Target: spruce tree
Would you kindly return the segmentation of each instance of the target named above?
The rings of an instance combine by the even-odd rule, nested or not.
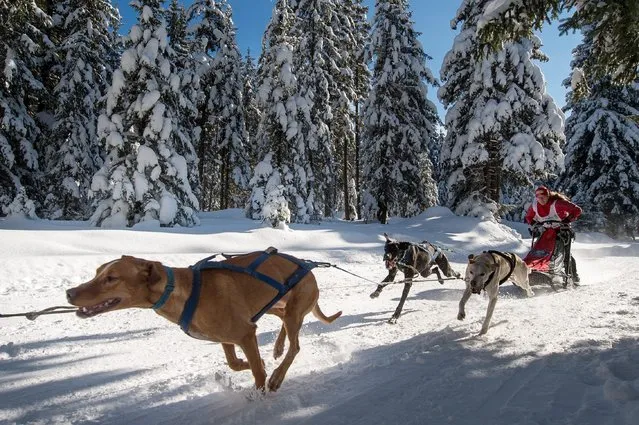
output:
[[[579,221],[587,230],[602,231],[614,237],[635,235],[639,224],[639,124],[628,117],[639,114],[639,81],[626,85],[612,84],[611,77],[596,79],[582,74],[580,70],[594,60],[593,39],[597,34],[592,31],[584,31],[584,41],[573,52],[573,78],[563,82],[570,89],[567,108],[572,112],[566,123],[566,168],[559,181],[559,187],[584,209],[584,213]],[[587,96],[579,95],[584,86],[588,87]]]
[[[635,81],[639,66],[639,2],[635,0],[618,0],[612,1],[590,0],[508,0],[491,0],[485,4],[477,29],[482,41],[494,49],[500,49],[504,42],[532,37],[533,30],[540,30],[546,21],[558,18],[561,13],[567,11],[570,15],[559,25],[562,33],[583,29],[592,33],[592,49],[593,58],[586,71],[593,78],[600,78],[609,75],[616,84],[629,84]]]
[[[100,116],[98,124],[98,135],[106,145],[108,153],[104,165],[94,176],[91,188],[96,198],[96,209],[90,220],[93,224],[104,227],[131,226],[143,221],[156,221],[163,226],[183,225],[190,226],[199,223],[197,216],[198,202],[193,194],[189,183],[187,161],[182,150],[177,122],[178,93],[180,86],[180,77],[172,71],[172,52],[168,44],[167,32],[160,0],[140,0],[130,3],[138,13],[138,23],[132,27],[125,43],[126,49],[121,58],[121,66],[113,73],[113,80],[107,96],[106,114]]]
[[[235,30],[233,25],[231,8],[225,0],[215,2],[222,13],[218,30],[218,51],[211,64],[211,73],[212,79],[207,90],[211,91],[208,111],[211,115],[209,121],[214,123],[213,127],[212,142],[214,154],[213,160],[217,165],[218,174],[211,176],[216,180],[219,194],[218,208],[223,209],[245,205],[247,196],[244,192],[248,185],[250,170],[249,158],[244,147],[247,137],[244,116],[242,93],[243,87],[242,58],[237,45]]]
[[[54,122],[45,158],[48,178],[47,183],[48,193],[44,204],[49,219],[87,219],[90,212],[88,193],[93,175],[103,165],[102,156],[96,133],[96,126],[101,106],[101,99],[106,93],[113,71],[109,60],[115,53],[113,28],[118,28],[119,14],[108,0],[65,0],[57,5],[55,20],[61,37],[56,54],[61,60],[60,79],[54,90],[56,104]]]
[[[343,199],[344,219],[355,219],[357,198],[350,198],[354,192],[350,186],[358,168],[356,145],[359,140],[358,134],[360,127],[358,112],[360,98],[364,97],[368,90],[367,81],[368,74],[364,51],[367,40],[369,27],[366,21],[366,14],[367,8],[361,4],[361,0],[348,0],[338,4],[340,8],[334,16],[335,21],[332,26],[338,38],[338,42],[341,47],[341,55],[334,61],[340,70],[335,79],[338,96],[331,96],[332,108],[335,112],[331,130],[335,146],[337,170],[339,171],[339,193]]]
[[[293,47],[296,43],[290,32],[294,17],[287,0],[278,0],[273,9],[273,15],[264,36],[262,53],[259,62],[257,81],[257,93],[259,106],[262,114],[257,133],[257,156],[260,160],[250,184],[252,192],[247,213],[249,217],[256,219],[268,219],[266,212],[275,211],[284,211],[277,196],[267,197],[273,204],[266,204],[267,194],[266,184],[269,180],[283,186],[282,195],[287,201],[291,221],[307,223],[313,211],[311,186],[312,170],[306,158],[307,151],[302,128],[309,118],[307,106],[309,101],[298,94],[296,77],[293,71]],[[268,188],[277,188],[278,185],[272,184]],[[286,218],[286,214],[280,214],[281,218]]]
[[[516,43],[508,43],[498,52],[492,53],[482,46],[476,35],[477,22],[488,0],[464,0],[452,22],[454,28],[461,23],[461,32],[455,38],[452,49],[445,56],[440,76],[444,82],[437,95],[448,109],[446,116],[446,136],[440,155],[442,176],[449,176],[445,182],[446,204],[458,214],[488,217],[497,217],[509,214],[511,218],[520,219],[530,199],[530,194],[534,184],[555,178],[563,167],[563,115],[545,91],[545,81],[539,68],[531,61],[546,59],[540,49],[541,41],[536,37]]]
[[[241,96],[242,92],[241,57],[237,48],[230,7],[225,1],[203,0],[196,0],[189,9],[190,35],[196,42],[193,53],[200,63],[197,73],[202,88],[198,102],[198,113],[197,124],[200,130],[197,149],[199,161],[199,174],[202,187],[201,203],[204,210],[224,208],[245,203],[243,191],[247,184],[249,173],[249,162],[244,147],[246,136]]]
[[[362,166],[360,158],[360,152],[362,141],[363,127],[363,119],[361,106],[366,98],[370,87],[370,73],[368,65],[371,59],[367,53],[366,47],[370,41],[370,25],[367,19],[368,7],[362,5],[362,0],[350,0],[345,2],[350,5],[350,14],[355,25],[355,44],[360,49],[352,57],[353,64],[352,66],[354,89],[354,97],[352,110],[354,125],[354,156],[353,160],[354,174],[354,181],[356,197],[353,201],[356,207],[358,217],[361,216],[361,172]]]
[[[189,183],[194,194],[197,198],[201,193],[199,174],[197,170],[198,160],[195,148],[199,143],[200,129],[197,124],[198,112],[198,101],[201,91],[200,80],[197,74],[197,60],[193,53],[196,43],[187,33],[188,21],[187,14],[183,6],[176,0],[172,0],[167,11],[167,34],[169,38],[169,45],[173,51],[172,62],[175,72],[179,77],[180,87],[176,94],[178,96],[177,123],[179,129],[176,133],[179,137],[179,144],[187,162]]]
[[[294,65],[300,95],[309,100],[308,111],[310,122],[302,127],[308,160],[313,171],[314,178],[311,182],[314,194],[312,198],[313,208],[313,219],[318,220],[323,216],[332,216],[335,211],[338,186],[336,156],[335,152],[336,144],[333,126],[335,118],[334,105],[344,103],[340,98],[345,95],[344,86],[340,81],[344,67],[350,69],[347,62],[342,56],[342,46],[339,44],[344,42],[344,37],[340,37],[341,30],[339,14],[344,9],[334,0],[299,0],[294,8],[296,19],[292,30],[297,40],[294,56]],[[347,124],[341,123],[342,133]]]
[[[41,123],[34,119],[39,111],[40,99],[49,98],[42,80],[41,66],[47,51],[53,46],[46,33],[52,25],[52,19],[32,1],[24,0],[0,0],[0,55],[2,67],[0,74],[0,110],[2,114],[0,125],[0,215],[19,215],[35,218],[40,196],[41,159],[38,154],[39,144],[43,144]]]
[[[244,81],[242,95],[245,124],[247,135],[247,140],[245,147],[251,164],[256,164],[257,160],[256,155],[257,149],[256,141],[258,128],[261,116],[261,112],[258,106],[256,89],[257,79],[257,70],[249,48],[244,59],[242,73]]]
[[[425,63],[429,57],[425,54],[414,30],[407,2],[403,0],[378,0],[373,21],[370,50],[374,62],[371,91],[364,107],[365,137],[362,150],[364,202],[368,203],[361,208],[364,218],[369,219],[375,213],[380,222],[385,223],[390,215],[412,216],[435,204],[437,199],[437,189],[432,176],[433,168],[428,155],[428,141],[436,136],[435,125],[439,122],[435,106],[426,98],[427,90],[425,83],[436,84],[435,79]]]

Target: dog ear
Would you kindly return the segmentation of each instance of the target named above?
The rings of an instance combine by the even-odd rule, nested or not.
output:
[[[385,237],[387,242],[390,242],[391,240],[387,234],[387,233],[384,232],[384,237]]]
[[[475,262],[475,261],[474,257],[475,258],[474,254],[469,254],[468,259],[469,263],[471,263],[471,264]]]
[[[150,286],[160,281],[161,277],[161,263],[157,262],[147,261],[142,261],[140,265],[140,273],[142,280]]]

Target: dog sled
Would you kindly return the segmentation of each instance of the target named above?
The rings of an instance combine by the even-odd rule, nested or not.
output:
[[[571,254],[571,245],[575,235],[569,223],[551,220],[533,225],[531,229],[532,240],[531,249],[523,260],[531,270],[529,278],[531,285],[549,284],[554,287],[559,283],[565,288],[569,286],[578,286],[579,278],[576,272],[576,263]]]

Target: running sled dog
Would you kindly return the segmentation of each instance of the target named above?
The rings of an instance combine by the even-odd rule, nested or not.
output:
[[[420,275],[425,278],[432,274],[436,274],[440,284],[445,284],[441,272],[447,277],[453,277],[461,279],[461,275],[453,270],[445,254],[436,246],[426,241],[418,244],[409,242],[390,239],[388,235],[384,233],[386,239],[383,258],[388,274],[374,292],[370,294],[370,298],[377,298],[385,287],[393,282],[399,269],[404,275],[404,287],[400,301],[394,313],[387,323],[395,324],[401,313],[411,287],[413,278]]]
[[[509,280],[515,285],[525,291],[528,297],[534,296],[529,284],[529,269],[520,257],[512,253],[505,253],[498,251],[488,251],[478,255],[469,255],[465,275],[466,287],[459,305],[458,320],[465,320],[465,305],[472,294],[481,294],[482,290],[488,294],[489,300],[487,312],[479,335],[487,333],[497,300],[500,285]]]
[[[100,265],[93,279],[67,291],[68,302],[80,308],[76,314],[82,319],[106,312],[130,308],[154,308],[157,313],[172,322],[179,323],[183,330],[192,337],[221,343],[229,366],[234,371],[251,369],[257,389],[265,390],[266,372],[258,348],[255,320],[264,313],[276,315],[284,322],[274,345],[274,358],[278,358],[284,353],[285,337],[289,339],[289,347],[283,360],[268,379],[268,390],[275,391],[280,387],[287,371],[300,349],[298,336],[304,317],[310,312],[323,323],[331,323],[341,315],[341,311],[327,318],[318,306],[319,292],[315,277],[305,261],[270,249],[232,257],[228,260],[203,263],[206,259],[188,268],[169,268],[158,262],[128,256]],[[235,345],[244,351],[246,360],[236,357]],[[285,286],[294,281],[292,288]],[[195,291],[199,297],[193,298]]]

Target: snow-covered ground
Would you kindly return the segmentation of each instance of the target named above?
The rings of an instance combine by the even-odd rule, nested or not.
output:
[[[323,325],[309,314],[301,333],[301,349],[279,392],[256,396],[250,371],[230,372],[219,345],[188,338],[180,329],[149,310],[122,310],[83,320],[72,314],[43,316],[32,322],[22,318],[0,318],[0,423],[179,424],[480,424],[639,424],[639,243],[618,242],[597,234],[578,234],[574,250],[582,280],[581,288],[556,291],[537,285],[534,298],[526,299],[511,283],[503,286],[488,335],[477,337],[488,304],[486,296],[472,296],[464,323],[455,320],[464,285],[461,281],[415,283],[397,325],[385,323],[397,304],[403,286],[391,285],[375,300],[368,298],[375,286],[334,269],[316,269],[321,292],[320,305],[327,315],[343,309],[344,315],[331,325]],[[220,252],[247,252],[273,246],[303,258],[329,262],[378,282],[386,275],[381,259],[384,231],[399,239],[418,241],[425,239],[445,247],[455,269],[463,273],[467,254],[493,248],[524,254],[530,242],[524,224],[501,225],[453,215],[446,209],[436,207],[413,219],[395,219],[388,225],[336,222],[291,226],[291,230],[275,230],[243,218],[239,209],[201,215],[203,225],[190,229],[136,228],[132,230],[97,230],[84,223],[13,220],[0,220],[0,313],[27,312],[65,303],[65,289],[90,279],[98,265],[127,253],[174,266],[187,266],[210,254]],[[277,366],[271,354],[279,320],[267,315],[259,323],[259,344],[269,374]]]

